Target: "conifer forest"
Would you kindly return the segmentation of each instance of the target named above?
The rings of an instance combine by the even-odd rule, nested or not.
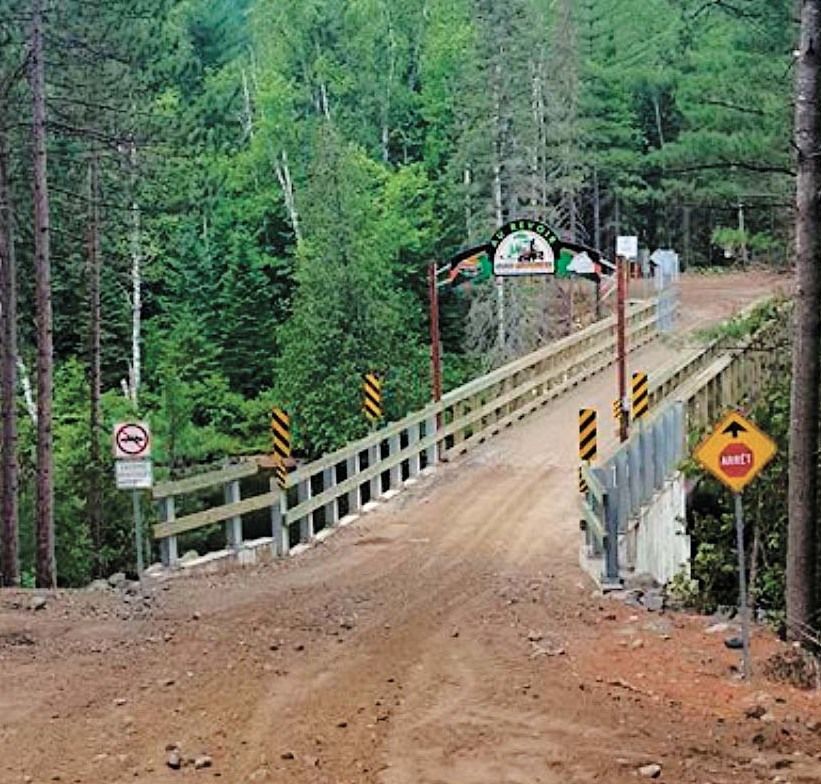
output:
[[[77,586],[133,565],[131,498],[113,486],[112,423],[137,416],[153,424],[155,474],[168,479],[232,457],[269,452],[271,407],[294,409],[296,454],[316,457],[368,432],[359,407],[361,374],[375,368],[384,374],[386,419],[396,419],[430,400],[427,266],[486,241],[495,228],[514,218],[543,219],[569,239],[611,254],[617,235],[636,234],[645,248],[676,247],[686,269],[759,263],[789,269],[794,247],[793,59],[799,30],[792,0],[91,0],[0,0],[0,231],[2,346],[4,580],[11,584]],[[513,283],[502,291],[505,322],[497,328],[498,292],[491,283],[464,296],[442,291],[441,322],[446,390],[573,330],[561,281]]]

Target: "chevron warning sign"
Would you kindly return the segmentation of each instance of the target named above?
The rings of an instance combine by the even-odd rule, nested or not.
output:
[[[632,414],[634,419],[640,419],[648,413],[649,409],[649,386],[647,373],[643,372],[635,372],[632,376]]]
[[[288,468],[282,461],[278,460],[275,465],[274,469],[279,487],[285,491],[288,487]]]
[[[579,410],[579,458],[583,461],[590,461],[595,459],[597,455],[597,413],[595,409],[587,408]]]
[[[376,422],[383,418],[382,394],[382,387],[380,378],[375,372],[366,373],[363,379],[363,395],[362,404],[363,410],[367,418],[372,422]]]
[[[271,428],[273,441],[274,453],[280,463],[290,457],[292,452],[292,444],[290,418],[286,411],[279,407],[272,409]]]
[[[596,459],[597,453],[597,410],[590,408],[579,409],[579,457],[582,463],[589,465]],[[587,484],[584,480],[581,466],[579,466],[579,492],[585,494],[588,489]]]

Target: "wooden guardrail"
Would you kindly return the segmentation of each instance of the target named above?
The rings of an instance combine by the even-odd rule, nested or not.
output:
[[[776,320],[766,324],[753,335],[746,338],[737,346],[718,357],[698,374],[683,384],[675,398],[685,404],[688,432],[709,428],[730,407],[741,405],[747,400],[754,399],[763,388],[768,377],[774,374],[789,372],[790,360],[789,352],[779,351],[774,344],[783,325]]]
[[[177,536],[216,523],[224,523],[228,548],[237,549],[242,545],[242,516],[265,508],[271,512],[271,548],[279,555],[287,554],[295,542],[308,543],[321,528],[331,527],[360,511],[365,505],[399,488],[443,457],[468,450],[614,362],[615,322],[611,317],[504,366],[446,394],[443,399],[334,452],[302,466],[290,475],[290,490],[282,493],[272,479],[268,491],[242,500],[239,483],[259,472],[255,463],[247,462],[179,481],[158,483],[153,494],[160,506],[161,522],[153,527],[154,537],[160,541],[163,563],[174,566],[178,561]],[[627,319],[630,349],[635,350],[658,336],[656,305],[653,301],[630,306]],[[177,518],[176,498],[222,486],[225,504]]]

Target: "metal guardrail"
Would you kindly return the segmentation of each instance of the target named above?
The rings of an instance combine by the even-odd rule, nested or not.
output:
[[[582,515],[588,556],[604,558],[601,582],[603,588],[619,584],[618,536],[626,532],[628,520],[640,510],[676,471],[686,453],[686,437],[688,432],[707,428],[730,407],[741,405],[761,390],[767,377],[779,368],[786,369],[790,358],[765,345],[778,331],[779,323],[775,320],[767,323],[732,350],[721,350],[722,342],[717,340],[654,380],[652,374],[650,398],[657,413],[635,429],[632,435],[602,466],[581,468],[588,490],[582,502]],[[661,408],[658,403],[673,396],[669,404]]]
[[[153,527],[154,538],[160,541],[162,560],[167,565],[178,564],[178,535],[222,522],[228,547],[237,550],[243,545],[242,516],[268,508],[271,518],[271,547],[277,554],[286,555],[294,542],[308,543],[320,529],[331,527],[360,511],[366,504],[399,488],[443,457],[463,453],[614,362],[615,320],[611,317],[497,369],[446,394],[443,399],[334,452],[302,466],[290,475],[290,490],[282,493],[272,479],[269,491],[241,500],[240,481],[258,473],[257,464],[248,462],[174,482],[159,483],[152,493],[160,505],[161,522]],[[659,336],[656,301],[631,306],[626,320],[632,351]],[[210,490],[222,486],[225,504],[177,518],[176,501],[179,496]]]
[[[685,453],[685,411],[683,403],[675,402],[658,410],[654,416],[638,423],[630,437],[602,466],[583,469],[583,473],[588,483],[588,495],[583,501],[583,516],[587,557],[604,557],[601,583],[603,587],[619,586],[620,582],[619,537],[627,532],[629,518],[639,514],[642,507],[651,501],[680,463]]]

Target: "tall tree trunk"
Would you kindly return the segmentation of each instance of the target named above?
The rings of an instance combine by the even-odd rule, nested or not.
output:
[[[89,435],[90,439],[87,508],[87,517],[97,560],[96,569],[99,576],[104,565],[101,561],[102,545],[102,475],[100,445],[102,416],[101,405],[101,351],[100,240],[99,191],[99,154],[95,147],[89,162],[89,201],[90,207],[88,233],[89,360],[89,397],[90,408]]]
[[[17,317],[16,272],[13,232],[13,218],[9,177],[9,155],[6,131],[7,105],[3,104],[0,108],[0,213],[0,301],[2,332],[2,354],[0,358],[0,404],[2,408],[2,465],[0,510],[2,538],[2,552],[0,556],[0,585],[14,586],[19,584],[20,578],[18,548],[18,492],[19,474],[17,456],[17,408],[16,399]]]
[[[135,411],[139,411],[139,394],[141,383],[141,369],[142,364],[141,351],[142,301],[142,285],[141,220],[139,204],[137,198],[137,149],[136,142],[132,139],[130,147],[131,183],[131,268],[132,290],[132,330],[131,337],[132,351],[131,366],[130,395]]]
[[[25,407],[29,417],[35,429],[37,425],[37,407],[35,402],[29,373],[26,365],[18,351],[16,358],[16,365]]]
[[[34,240],[37,336],[37,458],[36,485],[36,580],[38,587],[50,588],[56,586],[54,520],[52,401],[53,397],[53,353],[49,200],[47,176],[45,71],[44,48],[44,0],[32,0],[31,49],[30,71],[33,119],[32,143],[34,158]]]
[[[275,172],[283,192],[283,196],[297,245],[301,245],[302,239],[300,227],[300,219],[296,204],[295,193],[288,158],[287,151],[283,148],[280,159],[275,162]]]
[[[598,171],[594,166],[593,173],[593,212],[594,246],[597,250],[601,250],[601,208],[600,191],[598,175]]]
[[[469,244],[472,244],[474,235],[474,225],[472,210],[472,171],[470,163],[466,163],[463,174],[464,198],[465,234]]]
[[[495,77],[494,88],[494,115],[493,122],[494,130],[493,191],[496,228],[502,227],[504,221],[501,160],[503,143],[502,135],[501,104],[501,60],[504,52],[500,51],[498,55],[499,59],[494,68]],[[497,335],[500,360],[504,357],[506,336],[505,295],[505,278],[500,276],[495,280],[497,304]]]
[[[797,155],[796,273],[797,277],[793,338],[788,504],[789,510],[786,599],[788,620],[788,632],[793,639],[801,639],[803,630],[812,623],[816,597],[816,525],[819,428],[819,351],[821,347],[819,312],[821,305],[821,215],[819,211],[819,189],[821,185],[821,161],[818,154],[821,137],[819,133],[819,59],[821,43],[821,0],[804,0],[801,9],[801,28],[797,62],[795,108],[795,146]]]

